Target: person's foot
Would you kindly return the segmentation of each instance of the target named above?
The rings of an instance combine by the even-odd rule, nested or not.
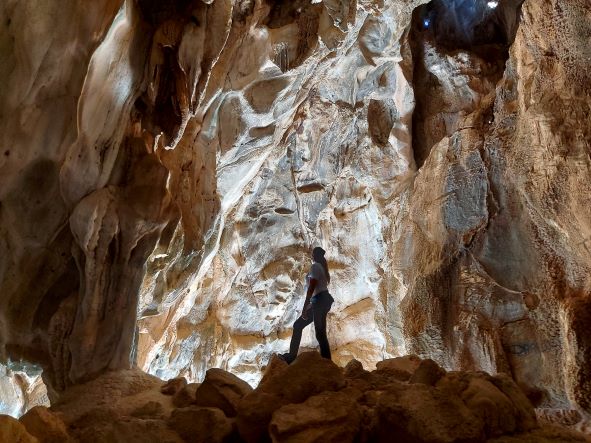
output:
[[[292,363],[294,359],[291,355],[290,353],[284,353],[282,354],[277,354],[279,358],[280,358],[286,362],[286,363],[290,364]]]

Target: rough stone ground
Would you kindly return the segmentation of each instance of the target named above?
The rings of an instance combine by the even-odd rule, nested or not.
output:
[[[383,360],[374,371],[366,371],[358,360],[352,360],[343,368],[313,352],[303,352],[290,366],[275,356],[270,360],[260,384],[254,389],[233,374],[219,369],[210,369],[201,385],[188,384],[184,378],[175,378],[166,382],[138,370],[126,370],[109,372],[90,382],[72,387],[50,409],[38,405],[18,420],[8,416],[0,416],[0,443],[28,442],[53,443],[72,442],[99,443],[248,442],[398,442],[407,443],[496,442],[589,442],[591,438],[572,430],[538,420],[531,402],[523,391],[506,375],[489,375],[483,372],[447,372],[432,360],[409,356]]]

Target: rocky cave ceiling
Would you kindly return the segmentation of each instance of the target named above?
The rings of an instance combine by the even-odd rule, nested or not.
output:
[[[254,384],[272,353],[284,351],[301,302],[310,246],[320,244],[327,250],[336,302],[328,321],[334,361],[342,365],[354,357],[370,368],[386,357],[411,353],[434,359],[447,369],[472,369],[509,373],[521,386],[540,393],[540,407],[591,414],[591,189],[590,180],[591,6],[587,0],[516,1],[248,0],[113,0],[41,2],[6,1],[0,7],[0,312],[1,392],[13,392],[20,408],[41,387],[33,378],[42,370],[50,399],[71,384],[94,378],[106,370],[137,366],[164,379],[181,374],[198,381],[209,367],[224,367]],[[313,334],[308,331],[303,344],[314,348]]]

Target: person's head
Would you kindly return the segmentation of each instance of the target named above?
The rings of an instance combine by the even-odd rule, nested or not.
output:
[[[325,252],[325,251],[323,248],[319,247],[315,247],[312,251],[312,255],[313,261],[320,263],[322,262],[320,261],[324,258]]]
[[[323,248],[319,247],[315,247],[312,251],[312,255],[313,261],[318,263],[322,265],[326,275],[328,283],[329,281],[330,283],[330,276],[327,262],[324,256],[326,251]]]

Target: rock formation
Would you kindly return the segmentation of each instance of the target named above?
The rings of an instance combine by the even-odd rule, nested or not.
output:
[[[491,376],[482,372],[446,372],[431,360],[422,360],[415,356],[400,357],[379,362],[377,371],[366,371],[358,360],[351,360],[344,369],[314,352],[304,352],[290,365],[276,357],[272,359],[258,387],[254,390],[240,379],[220,369],[209,369],[204,381],[184,405],[174,405],[174,398],[188,386],[186,380],[178,378],[165,382],[137,370],[110,371],[89,382],[67,389],[59,401],[49,409],[39,406],[32,409],[18,421],[0,415],[0,443],[15,442],[10,436],[24,442],[56,443],[81,441],[87,443],[183,442],[204,443],[241,442],[396,442],[423,443],[466,442],[588,442],[584,435],[555,426],[538,423],[532,404],[508,375]]]
[[[66,387],[91,380],[108,370],[128,369],[135,365],[166,380],[181,375],[200,382],[209,368],[222,366],[255,386],[271,353],[286,350],[290,327],[303,300],[303,282],[311,246],[321,244],[328,252],[335,304],[328,320],[334,360],[342,366],[354,357],[369,369],[385,358],[411,353],[438,361],[445,369],[483,370],[511,375],[548,417],[589,417],[591,410],[590,322],[591,318],[591,203],[590,199],[591,15],[587,0],[412,1],[344,0],[201,0],[60,2],[37,4],[7,0],[0,7],[0,81],[0,266],[0,361],[9,366],[22,361],[41,366],[50,399],[57,400]],[[311,401],[310,408],[322,408],[323,398]],[[315,346],[311,332],[304,338],[309,347]],[[207,420],[225,420],[212,410]],[[18,387],[6,377],[4,390]],[[276,435],[292,432],[278,425]]]

